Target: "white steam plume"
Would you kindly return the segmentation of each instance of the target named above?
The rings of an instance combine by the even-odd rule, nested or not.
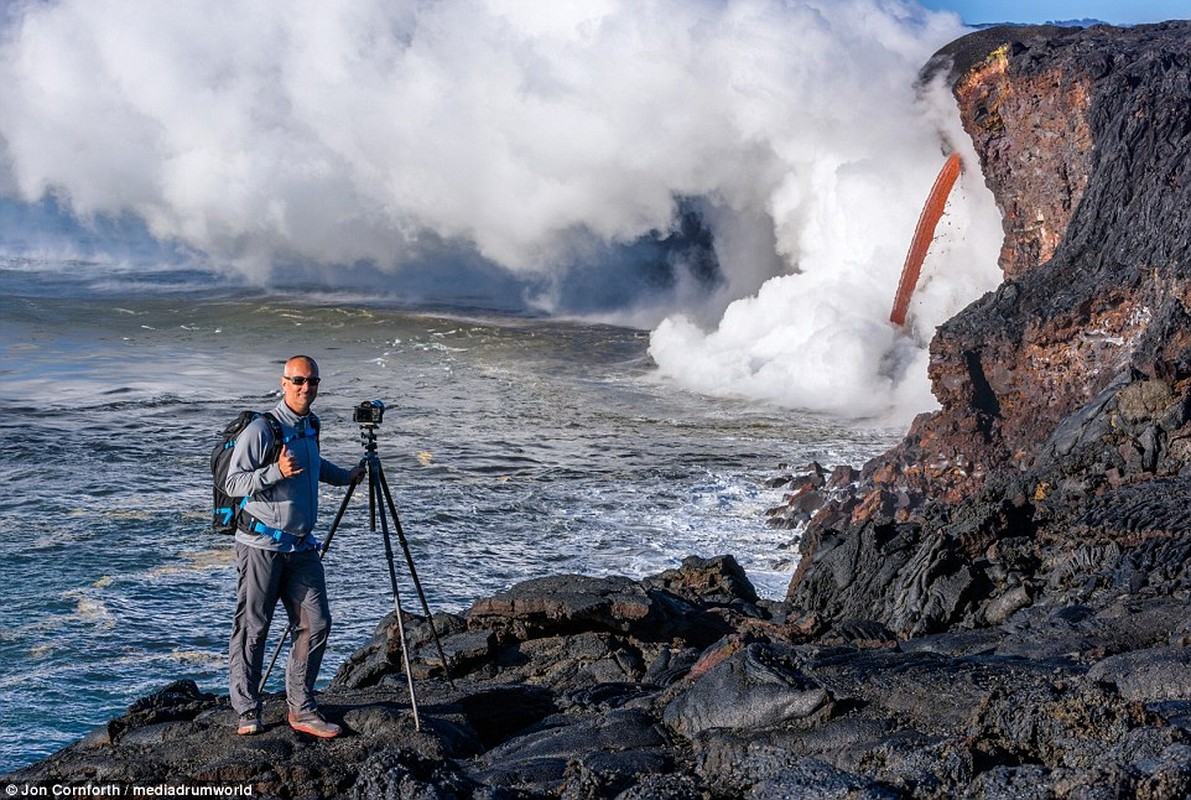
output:
[[[652,334],[650,352],[663,373],[700,392],[761,398],[791,407],[899,422],[935,405],[926,376],[929,340],[935,328],[981,294],[995,288],[1001,277],[996,261],[1002,239],[1000,215],[978,169],[978,156],[961,128],[949,92],[938,84],[929,87],[918,105],[911,102],[840,108],[840,121],[857,125],[854,151],[807,130],[813,151],[826,154],[802,170],[791,170],[774,197],[774,217],[779,223],[779,244],[794,272],[769,279],[755,295],[733,301],[708,333],[683,314],[663,321]],[[966,168],[953,191],[922,270],[905,331],[888,323],[893,298],[917,217],[944,159],[938,146],[940,134],[960,152]]]
[[[940,115],[914,97],[914,74],[936,48],[964,32],[956,16],[927,12],[911,0],[355,0],[214,0],[162,3],[155,0],[63,0],[7,4],[11,18],[0,47],[0,188],[30,203],[50,194],[81,217],[136,215],[162,241],[177,241],[264,280],[284,263],[341,265],[364,261],[395,270],[444,240],[464,244],[518,275],[547,276],[581,259],[591,244],[624,243],[673,227],[677,198],[695,198],[712,228],[724,281],[707,317],[673,317],[655,330],[652,353],[663,373],[707,393],[739,392],[796,406],[853,414],[877,414],[906,399],[918,409],[926,402],[922,342],[932,327],[993,283],[1000,228],[971,160],[951,217],[961,220],[950,254],[927,263],[928,290],[919,296],[912,339],[903,339],[884,322],[916,215],[941,160]],[[710,334],[699,329],[728,308]]]

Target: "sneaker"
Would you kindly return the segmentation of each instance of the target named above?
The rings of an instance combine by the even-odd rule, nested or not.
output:
[[[290,713],[288,723],[294,730],[322,738],[332,738],[338,736],[341,732],[341,727],[329,722],[317,711],[310,711],[297,715]]]
[[[244,712],[239,716],[237,732],[238,735],[256,735],[263,731],[263,725],[259,709]]]

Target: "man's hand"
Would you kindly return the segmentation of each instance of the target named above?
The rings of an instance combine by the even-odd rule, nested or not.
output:
[[[359,464],[350,472],[350,479],[351,483],[357,483],[363,479],[367,471],[367,467],[363,464]]]
[[[298,459],[294,454],[289,451],[287,446],[283,444],[278,460],[278,465],[284,478],[289,478],[302,473],[304,471],[301,467]]]

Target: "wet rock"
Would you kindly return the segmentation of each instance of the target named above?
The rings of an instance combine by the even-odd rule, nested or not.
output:
[[[552,693],[541,688],[521,685],[508,685],[484,689],[468,694],[458,701],[464,713],[471,722],[486,747],[490,748],[505,742],[558,710]]]
[[[754,586],[734,557],[729,555],[706,559],[691,556],[684,559],[680,568],[676,570],[668,570],[644,582],[646,586],[668,592],[692,603],[729,605],[739,601],[755,603],[758,599]]]
[[[478,760],[473,776],[479,784],[542,793],[559,793],[565,788],[570,796],[610,797],[632,785],[643,774],[663,774],[672,768],[672,759],[665,749],[666,741],[652,717],[638,710],[616,710],[592,717],[575,718],[560,716],[548,718],[536,729],[490,751]]]
[[[689,737],[713,728],[753,730],[807,717],[826,708],[832,702],[829,693],[811,678],[798,671],[781,650],[772,646],[754,644],[733,655],[709,670],[667,706],[663,718],[668,726]]]
[[[482,622],[491,619],[495,625],[504,623],[518,628],[518,638],[529,638],[551,632],[566,633],[591,629],[595,627],[625,631],[648,616],[652,608],[648,596],[635,582],[619,577],[593,578],[577,575],[567,575],[526,581],[493,597],[477,601],[469,611],[470,620]]]
[[[1110,656],[1094,665],[1089,671],[1089,678],[1113,684],[1126,699],[1153,701],[1186,699],[1191,688],[1191,647],[1162,645],[1156,647],[1131,651]]]
[[[646,672],[642,677],[642,683],[659,687],[668,686],[685,676],[697,663],[699,656],[699,651],[690,647],[678,648],[667,646],[660,649],[656,657],[650,664]]]
[[[176,720],[187,720],[192,719],[205,709],[216,699],[215,695],[200,691],[194,680],[184,679],[169,684],[151,695],[139,699],[129,706],[127,711],[129,719],[143,725]]]
[[[553,634],[565,635],[588,631],[604,631],[631,634],[640,638],[659,640],[688,637],[696,641],[714,640],[726,628],[720,619],[706,614],[677,595],[618,577],[590,578],[579,575],[525,581],[494,597],[477,601],[469,612],[470,625],[493,629],[506,638],[529,640]],[[713,566],[717,577],[707,579],[719,589],[733,593],[739,591],[752,592],[751,584],[736,585],[730,582],[734,578],[731,568],[736,562],[726,559]],[[690,581],[693,573],[704,574],[698,570],[685,567],[680,577],[661,578],[661,583]]]
[[[418,800],[443,800],[469,795],[479,788],[456,770],[427,759],[416,752],[402,748],[387,748],[370,756],[360,765],[358,777],[351,787],[347,796],[361,800],[396,797]]]
[[[450,685],[440,676],[415,679],[421,726],[416,726],[405,681],[393,666],[371,687],[333,683],[319,700],[325,713],[348,730],[341,738],[322,742],[289,730],[281,697],[268,699],[263,735],[239,738],[225,698],[207,696],[187,686],[169,688],[131,706],[137,710],[85,741],[9,779],[34,782],[141,781],[168,774],[192,781],[249,783],[258,796],[476,798],[557,796],[565,798],[747,796],[939,797],[1008,791],[1028,778],[1055,797],[1072,786],[1095,787],[1110,773],[1124,796],[1172,796],[1183,787],[1186,746],[1191,740],[1191,709],[1170,687],[1184,684],[1186,619],[1182,600],[1158,597],[1111,600],[1094,595],[1082,604],[1027,606],[997,628],[957,630],[902,641],[872,618],[840,619],[817,634],[762,619],[728,616],[743,626],[702,649],[679,641],[651,642],[611,631],[616,612],[606,605],[607,620],[584,619],[594,630],[524,639],[504,638]],[[722,584],[710,580],[708,605],[692,592],[679,606],[698,618],[724,601]],[[618,593],[647,597],[662,577],[613,582]],[[1027,563],[1018,544],[1006,539],[1002,563]],[[184,709],[186,718],[154,721],[149,714]],[[362,649],[374,653],[385,646],[383,638]]]

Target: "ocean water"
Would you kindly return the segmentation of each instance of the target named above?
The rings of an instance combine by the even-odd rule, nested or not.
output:
[[[322,418],[324,456],[351,465],[364,453],[351,408],[373,398],[387,404],[378,449],[432,610],[456,611],[526,578],[565,573],[640,577],[673,567],[686,555],[736,554],[763,596],[781,598],[797,558],[789,532],[769,529],[763,512],[782,498],[765,483],[789,465],[859,463],[890,445],[897,432],[790,412],[743,399],[711,399],[659,379],[647,353],[648,333],[631,328],[474,311],[396,307],[360,297],[267,294],[242,288],[214,289],[184,272],[140,280],[100,280],[85,265],[9,259],[0,264],[0,575],[7,599],[0,611],[0,773],[25,765],[70,743],[135,700],[175,679],[193,678],[203,690],[224,693],[225,650],[234,598],[234,560],[229,541],[209,535],[210,451],[218,431],[239,409],[272,407],[284,357],[301,351],[319,360],[324,381],[315,409]],[[393,606],[383,545],[368,529],[366,495],[356,495],[325,561],[335,626],[321,678],[325,683]],[[324,488],[320,533],[325,533],[344,490]],[[404,579],[402,606],[417,608],[416,597]]]

